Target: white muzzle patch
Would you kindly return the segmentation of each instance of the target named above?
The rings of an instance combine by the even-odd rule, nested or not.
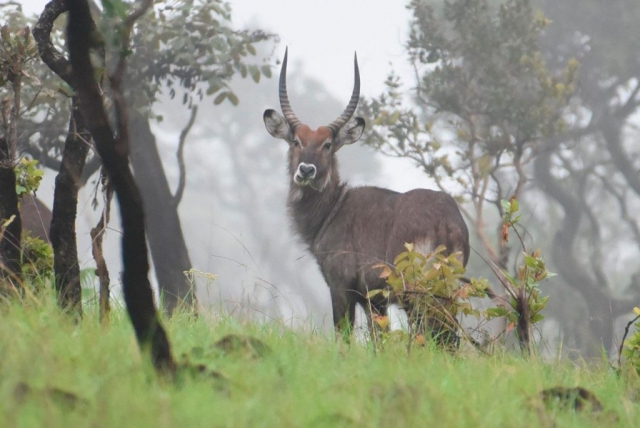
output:
[[[301,162],[298,166],[294,175],[293,179],[296,184],[303,186],[309,185],[311,180],[315,179],[317,172],[317,168],[312,164]]]

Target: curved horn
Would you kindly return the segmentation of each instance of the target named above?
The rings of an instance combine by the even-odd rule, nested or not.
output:
[[[285,54],[280,74],[279,87],[279,93],[281,109],[283,113],[285,119],[293,131],[301,122],[296,116],[292,109],[288,99],[286,84],[287,59],[288,55],[288,46],[285,51]]]
[[[357,54],[354,54],[354,85],[352,94],[349,102],[347,106],[341,115],[328,126],[332,131],[335,135],[349,120],[354,113],[356,109],[359,99],[360,86],[360,82],[359,69],[357,59]]]

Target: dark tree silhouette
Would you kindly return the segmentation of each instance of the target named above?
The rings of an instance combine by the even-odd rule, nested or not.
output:
[[[552,22],[541,38],[542,51],[548,64],[553,68],[569,57],[580,61],[579,83],[568,114],[571,118],[565,132],[547,140],[536,161],[534,171],[537,186],[551,202],[544,215],[556,212],[559,217],[558,226],[549,229],[543,217],[541,229],[550,234],[553,268],[567,285],[565,294],[574,304],[575,310],[567,311],[565,305],[558,305],[557,311],[568,346],[582,348],[585,354],[598,358],[604,350],[613,352],[616,344],[616,320],[622,316],[630,316],[640,297],[640,269],[635,261],[640,254],[640,219],[636,213],[640,203],[640,179],[638,133],[635,118],[640,110],[640,58],[638,54],[640,3],[630,0],[611,3],[594,0],[567,0],[560,2],[549,0],[535,0]]]
[[[142,200],[129,165],[129,139],[127,125],[127,117],[120,86],[126,63],[125,55],[129,42],[129,33],[134,22],[151,5],[149,0],[126,18],[122,30],[122,49],[115,72],[110,77],[115,103],[118,133],[114,133],[110,126],[100,90],[94,78],[94,69],[89,58],[96,31],[86,0],[69,0],[69,20],[67,30],[68,44],[73,77],[83,116],[87,119],[87,125],[93,137],[104,167],[113,185],[119,204],[123,231],[122,252],[124,270],[122,279],[125,302],[140,348],[151,353],[151,359],[156,369],[165,373],[174,373],[176,366],[172,356],[168,339],[155,308],[151,286],[148,277],[149,267]]]
[[[14,171],[17,157],[18,128],[22,111],[21,99],[23,86],[28,75],[26,70],[31,59],[30,54],[31,49],[28,28],[21,28],[13,34],[9,34],[8,28],[4,26],[1,40],[2,54],[0,58],[0,83],[9,88],[9,96],[4,97],[0,107],[0,124],[2,132],[0,136],[0,277],[3,291],[11,291],[21,284],[21,244],[20,240],[22,229],[18,205],[19,201],[16,189],[16,175]]]
[[[0,278],[2,285],[0,291],[7,292],[13,287],[18,287],[21,276],[21,252],[20,239],[22,228],[20,214],[18,208],[18,200],[15,188],[16,184],[12,151],[6,138],[0,136],[0,220],[7,225],[0,224]]]
[[[88,154],[91,137],[84,124],[83,118],[79,110],[76,97],[73,97],[68,132],[65,142],[55,187],[50,234],[51,243],[54,251],[54,262],[55,284],[59,303],[63,308],[82,316],[80,272],[78,261],[75,224],[77,212],[77,202],[83,168]],[[68,1],[61,0],[48,3],[33,30],[34,39],[36,40],[41,58],[49,68],[68,84],[73,87],[69,61],[56,50],[49,37],[55,20],[68,9]]]

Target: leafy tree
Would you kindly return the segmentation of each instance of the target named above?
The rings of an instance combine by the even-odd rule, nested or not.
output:
[[[148,276],[149,268],[142,201],[129,166],[127,118],[120,85],[126,66],[125,54],[129,44],[129,38],[127,32],[151,4],[150,0],[123,17],[123,32],[120,36],[123,49],[114,72],[108,76],[113,90],[117,120],[117,133],[111,128],[99,85],[94,78],[95,70],[91,62],[90,51],[96,48],[97,31],[86,0],[69,0],[69,17],[67,29],[70,62],[72,67],[72,81],[74,90],[77,94],[81,111],[93,138],[98,152],[118,198],[123,227],[122,252],[124,266],[123,279],[124,297],[128,313],[141,349],[149,353],[154,366],[160,373],[172,376],[176,369],[169,342],[153,302],[153,295]]]
[[[640,255],[640,218],[635,214],[640,207],[640,151],[637,144],[638,130],[634,121],[640,106],[640,60],[638,53],[640,34],[640,3],[629,0],[612,3],[599,0],[565,1],[537,0],[536,2],[553,22],[542,34],[541,41],[543,55],[550,67],[557,69],[559,64],[572,57],[580,61],[579,85],[568,112],[565,131],[546,141],[535,163],[534,175],[543,196],[550,201],[549,208],[542,211],[541,216],[558,218],[549,229],[547,219],[538,219],[546,226],[540,230],[548,232],[555,269],[571,290],[566,299],[575,302],[585,301],[581,311],[558,310],[568,346],[581,348],[594,356],[600,355],[602,347],[611,352],[615,340],[614,327],[617,317],[629,314],[640,298],[640,271],[637,267],[637,260]]]
[[[189,304],[194,297],[182,273],[192,267],[181,228],[177,209],[183,189],[182,183],[174,193],[170,189],[151,128],[151,122],[163,119],[152,112],[156,102],[167,93],[170,97],[179,96],[190,109],[209,96],[214,96],[216,105],[226,100],[236,104],[238,99],[228,86],[229,78],[236,73],[259,80],[261,75],[270,75],[270,69],[267,63],[252,64],[248,57],[255,54],[254,44],[272,37],[259,31],[236,30],[231,27],[231,7],[223,1],[186,0],[176,3],[157,1],[152,9],[141,18],[129,33],[133,45],[127,50],[131,67],[123,83],[130,107],[130,131],[136,143],[132,146],[131,159],[137,180],[141,187],[147,214],[146,221],[149,232],[149,242],[165,308],[170,312],[182,301]],[[43,110],[48,115],[36,115],[22,134],[20,145],[48,166],[58,168],[68,163],[61,161],[65,138],[74,134],[64,132],[59,118],[68,116],[68,101],[55,97],[56,93],[70,94],[69,83],[51,77],[51,71],[37,63],[37,76],[45,76],[48,85],[45,89],[52,100]],[[123,32],[122,22],[129,8],[128,3],[115,0],[104,3],[104,10],[94,8],[93,12],[98,19],[98,26],[104,35],[103,68],[97,70],[97,77],[109,72],[115,67],[115,59],[122,49],[119,36]],[[99,158],[90,156],[79,182],[84,183],[99,165]],[[60,50],[60,27],[49,22],[53,45]],[[66,3],[53,1],[46,7],[57,7]],[[108,83],[104,89],[110,94]]]
[[[171,191],[159,154],[155,137],[151,131],[151,121],[163,119],[153,113],[153,107],[166,90],[170,97],[179,96],[190,109],[208,96],[215,96],[214,101],[217,105],[225,100],[237,105],[238,99],[228,85],[229,79],[238,71],[243,77],[249,75],[256,81],[263,75],[271,75],[268,64],[252,64],[248,58],[256,53],[254,44],[273,37],[260,31],[236,30],[231,27],[231,7],[223,1],[185,0],[177,3],[161,1],[155,3],[153,9],[141,18],[131,34],[130,71],[123,84],[132,90],[127,91],[132,138],[131,157],[132,166],[143,197],[149,234],[148,238],[165,309],[171,313],[182,300],[188,305],[193,304],[193,293],[183,273],[192,267],[181,227],[177,209],[182,191]],[[104,34],[118,34],[118,23],[127,6],[122,1],[107,2],[101,28],[112,28]],[[117,53],[120,48],[107,40],[107,64],[109,64],[110,50]]]
[[[80,111],[77,97],[74,93],[71,97],[71,115],[65,140],[55,187],[53,208],[51,220],[50,234],[54,255],[55,286],[61,307],[82,316],[82,291],[78,261],[75,224],[77,209],[78,192],[82,184],[81,179],[91,141],[91,135],[86,128],[84,119]],[[71,65],[55,47],[50,39],[55,21],[59,15],[67,11],[70,5],[66,0],[47,4],[33,30],[42,61],[69,87],[77,86],[71,71]]]
[[[36,98],[30,98],[40,84],[38,77],[33,74],[30,68],[37,56],[37,51],[28,27],[18,20],[11,20],[0,28],[0,118],[1,122],[0,147],[0,273],[3,291],[18,290],[21,284],[21,239],[22,225],[19,210],[18,184],[14,169],[18,162],[18,140],[22,131],[21,124],[23,115],[34,114],[28,102],[34,102]],[[2,12],[6,11],[9,16],[18,15],[14,5],[2,5]]]
[[[61,125],[69,109],[66,97],[59,95],[72,93],[68,88],[61,88],[57,80],[52,78],[52,72],[39,61],[35,39],[46,42],[53,46],[49,40],[53,18],[42,39],[38,39],[38,24],[34,30],[34,38],[29,30],[29,21],[23,15],[19,6],[11,3],[2,7],[2,16],[8,19],[4,30],[5,52],[11,52],[6,58],[8,76],[19,70],[20,81],[15,80],[11,86],[14,95],[11,109],[17,113],[6,125],[11,136],[10,150],[14,159],[25,150],[34,149],[30,152],[47,158],[48,152],[40,152],[45,134],[50,136],[56,144],[49,143],[53,152],[57,152],[63,132],[62,127],[51,135],[47,133],[47,125]],[[75,117],[71,122],[64,146],[62,160],[59,164],[61,172],[58,176],[50,237],[54,250],[54,267],[56,274],[55,284],[63,306],[81,314],[81,293],[75,236],[75,216],[77,191],[83,166],[88,150],[88,133],[82,133],[82,126],[76,109],[72,108]],[[31,193],[35,194],[42,172],[37,166],[38,161],[22,158],[15,168],[19,173],[15,187],[19,202]],[[38,217],[38,213],[30,213],[29,210],[38,210],[39,203],[29,197],[17,220],[24,218],[31,219]],[[69,83],[69,64],[61,57],[57,68],[51,67]],[[72,159],[68,154],[70,145],[75,145],[75,151],[79,153],[79,160]],[[31,255],[38,254],[46,255],[44,242],[36,252],[30,251]],[[24,236],[29,248],[35,248],[32,240]],[[23,262],[33,265],[33,256]],[[20,251],[20,246],[12,245],[16,252]],[[49,230],[48,223],[43,229]],[[58,7],[65,2],[57,2]],[[69,169],[76,165],[75,171]],[[31,221],[32,226],[39,223]]]
[[[402,82],[392,74],[387,81],[388,91],[375,99],[369,100],[362,105],[363,115],[375,118],[365,141],[386,155],[410,159],[436,182],[438,188],[455,195],[465,216],[470,223],[480,246],[477,251],[492,266],[501,282],[508,290],[510,246],[503,232],[505,211],[502,200],[514,198],[520,199],[531,186],[529,168],[538,153],[541,142],[564,128],[563,113],[574,88],[577,63],[570,59],[558,73],[548,72],[538,45],[538,37],[549,23],[541,14],[535,14],[529,0],[507,0],[495,8],[486,0],[454,0],[446,2],[440,12],[436,12],[429,1],[415,0],[408,5],[413,14],[407,52],[415,73],[415,86],[410,90],[412,107],[407,107],[402,95]]]

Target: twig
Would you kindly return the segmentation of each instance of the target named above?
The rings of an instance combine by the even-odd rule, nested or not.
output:
[[[618,352],[618,370],[620,370],[621,366],[622,353],[623,351],[624,343],[629,332],[630,327],[637,321],[640,319],[640,315],[637,315],[636,317],[627,323],[625,327],[624,334],[621,341]]]
[[[527,252],[526,247],[524,243],[524,241],[522,237],[516,228],[514,222],[510,220],[509,222],[511,226],[519,240],[521,244],[523,251]]]
[[[173,200],[174,205],[177,206],[180,204],[184,191],[186,183],[186,168],[184,160],[184,149],[186,138],[194,123],[198,112],[198,106],[194,106],[191,111],[191,115],[189,121],[181,133],[179,141],[178,149],[176,154],[179,168],[179,181]]]
[[[99,316],[101,323],[105,323],[110,311],[110,280],[109,273],[103,253],[102,242],[103,244],[104,233],[107,229],[110,215],[110,206],[113,193],[113,188],[109,182],[107,175],[103,172],[101,179],[103,187],[103,195],[104,207],[100,218],[95,227],[91,229],[90,234],[92,241],[92,254],[96,264],[96,268],[95,273],[99,280]]]

